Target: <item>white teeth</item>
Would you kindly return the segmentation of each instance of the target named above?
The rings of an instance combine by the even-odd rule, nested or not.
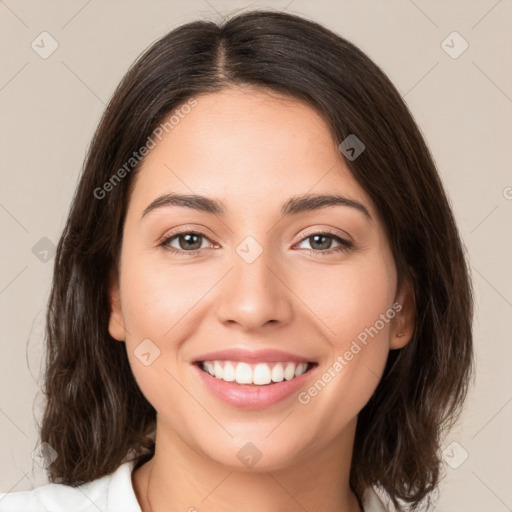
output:
[[[253,375],[252,379],[254,384],[259,385],[263,385],[271,383],[271,371],[268,365],[264,363],[256,364]]]
[[[244,362],[222,361],[204,361],[202,364],[203,370],[218,379],[228,382],[236,381],[236,383],[242,384],[266,385],[273,382],[277,383],[286,380],[288,381],[305,373],[308,367],[308,363],[281,362],[268,364],[266,363],[249,364]]]
[[[291,380],[293,377],[294,379],[296,366],[294,363],[288,363],[284,370],[284,378],[287,380]]]
[[[223,368],[219,362],[215,360],[214,365],[214,373],[216,378],[221,379],[223,378]]]
[[[223,380],[230,382],[235,381],[236,375],[235,371],[235,367],[229,362],[227,362],[224,367],[223,374]]]
[[[277,363],[272,369],[271,378],[273,382],[282,382],[284,379],[284,371],[283,366],[281,363]]]
[[[235,372],[235,379],[238,384],[252,384],[252,370],[249,364],[241,362],[237,364]]]
[[[301,375],[306,372],[307,367],[307,363],[299,363],[296,368],[294,376],[297,377]]]
[[[202,364],[204,364],[205,369],[210,375],[215,376],[214,367],[214,366],[213,362],[210,361],[206,361]]]

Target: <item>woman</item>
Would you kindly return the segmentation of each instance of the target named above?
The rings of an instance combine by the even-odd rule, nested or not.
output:
[[[457,419],[472,376],[472,291],[462,242],[432,157],[405,103],[384,73],[355,45],[312,21],[281,12],[253,11],[237,15],[220,25],[200,20],[177,28],[152,45],[129,70],[115,92],[94,137],[57,252],[47,319],[46,406],[40,434],[50,483],[35,490],[0,495],[0,510],[128,510],[150,512],[165,510],[288,510],[366,512],[413,509],[428,503],[441,478],[440,448],[444,432]]]

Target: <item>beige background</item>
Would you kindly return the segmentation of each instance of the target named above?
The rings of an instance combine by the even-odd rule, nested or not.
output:
[[[173,1],[112,1],[51,2],[0,0],[0,39],[2,54],[0,73],[0,150],[1,154],[0,219],[1,227],[0,304],[2,332],[0,367],[0,490],[22,490],[46,483],[44,471],[30,458],[38,439],[35,420],[40,418],[41,395],[38,387],[42,365],[42,334],[53,261],[45,250],[58,241],[88,143],[111,94],[131,63],[148,45],[174,27],[198,18],[217,20],[236,9],[267,7],[301,14],[322,23],[358,45],[388,74],[410,107],[429,144],[450,197],[471,262],[477,301],[475,324],[477,378],[459,425],[447,437],[446,477],[440,485],[439,511],[496,512],[512,510],[512,372],[512,342],[509,321],[512,315],[512,235],[512,181],[510,143],[512,131],[512,76],[510,62],[512,51],[512,0],[458,1],[394,0],[382,1],[276,0],[268,3],[217,0]],[[44,60],[30,46],[46,30],[58,43],[57,51]],[[455,30],[470,44],[465,52],[453,59],[441,44]],[[454,40],[452,52],[461,48],[462,41]]]

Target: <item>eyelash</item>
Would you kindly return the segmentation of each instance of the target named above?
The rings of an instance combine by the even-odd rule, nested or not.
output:
[[[340,246],[326,250],[304,249],[311,253],[312,253],[316,256],[318,255],[322,256],[340,252],[346,252],[354,247],[353,243],[340,237],[339,235],[329,231],[322,231],[320,232],[314,232],[307,235],[300,240],[299,244],[308,239],[316,235],[326,236],[333,239],[340,243]],[[208,236],[201,232],[195,231],[184,231],[172,234],[171,236],[165,238],[159,245],[171,253],[183,255],[184,254],[191,256],[201,253],[206,249],[198,249],[189,251],[179,250],[168,245],[172,240],[182,235],[191,234],[198,235],[213,243]]]

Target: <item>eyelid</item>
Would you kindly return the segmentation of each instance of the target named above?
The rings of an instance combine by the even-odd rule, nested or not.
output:
[[[182,234],[193,233],[203,236],[211,242],[215,244],[220,243],[215,241],[213,236],[201,230],[209,231],[205,226],[194,227],[194,225],[186,225],[166,233],[158,239],[158,245],[176,235]],[[323,233],[338,236],[349,242],[354,243],[354,241],[350,234],[338,228],[326,227],[328,228],[312,227],[301,232],[299,237],[293,245],[294,245],[310,235]]]
[[[185,225],[180,227],[173,230],[168,231],[158,239],[157,244],[158,246],[167,240],[178,235],[192,233],[202,236],[207,239],[214,244],[219,244],[214,239],[213,235],[209,234],[210,232],[206,227],[202,226],[189,225]]]
[[[355,243],[354,239],[350,235],[349,233],[338,228],[329,227],[325,228],[319,227],[311,227],[313,228],[308,228],[300,233],[300,237],[296,243],[300,242],[305,238],[314,234],[320,234],[320,233],[333,235],[341,238],[353,244]]]
[[[351,236],[344,231],[337,228],[328,227],[328,228],[311,227],[301,233],[300,239],[293,244],[292,248],[314,235],[326,235],[331,238],[336,239],[340,246],[333,249],[332,248],[324,251],[316,251],[312,249],[303,249],[315,256],[325,256],[334,254],[339,252],[342,253],[355,248],[355,244]],[[195,229],[189,226],[183,226],[174,231],[167,232],[158,242],[158,246],[172,253],[180,255],[187,255],[192,256],[202,254],[207,248],[196,249],[189,251],[174,248],[168,244],[171,240],[185,234],[194,234],[207,240],[215,246],[219,245],[212,238],[201,230],[210,231],[205,228]]]

